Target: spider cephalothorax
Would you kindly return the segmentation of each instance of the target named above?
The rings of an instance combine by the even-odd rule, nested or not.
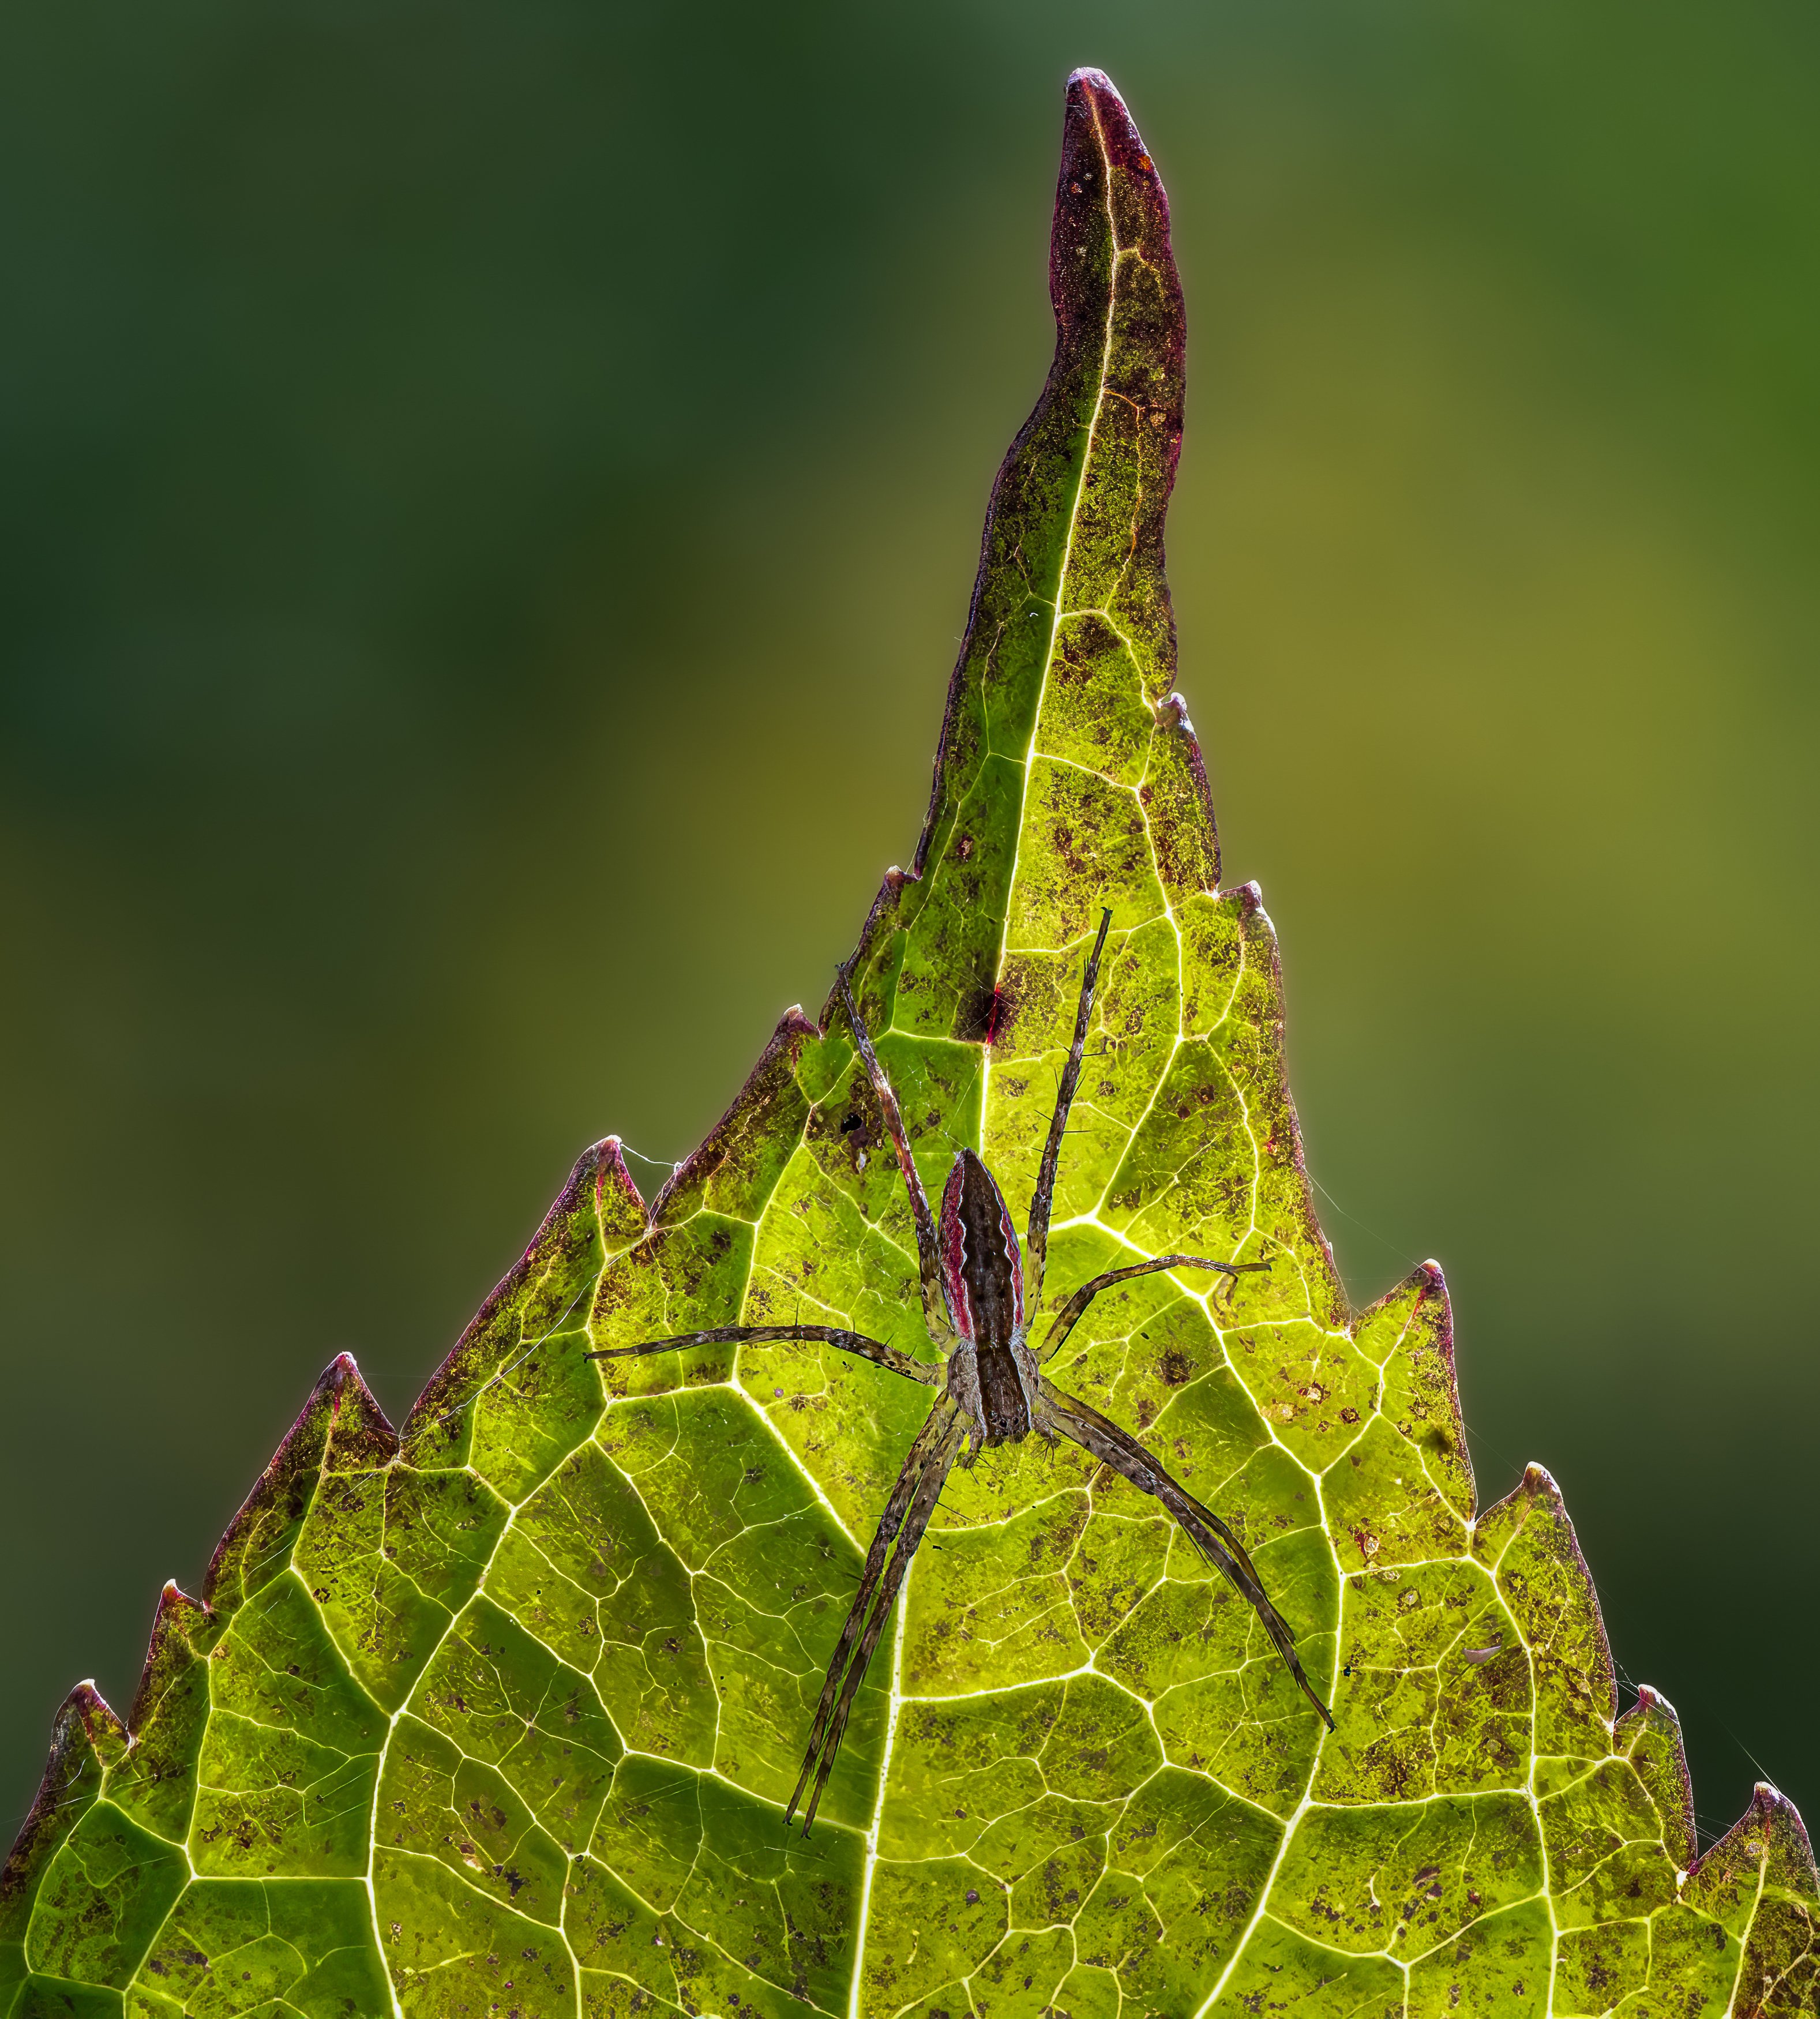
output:
[[[897,1100],[842,973],[838,989],[907,1187],[915,1229],[923,1307],[929,1337],[945,1356],[939,1369],[887,1344],[844,1329],[812,1325],[727,1326],[588,1354],[600,1359],[717,1343],[815,1339],[941,1390],[891,1489],[829,1666],[798,1783],[785,1813],[792,1814],[814,1777],[804,1817],[805,1834],[816,1813],[861,1682],[951,1468],[958,1459],[1035,1434],[1069,1439],[1165,1506],[1201,1552],[1248,1599],[1300,1689],[1331,1729],[1332,1720],[1296,1655],[1293,1634],[1270,1600],[1245,1550],[1227,1524],[1193,1497],[1120,1426],[1046,1379],[1042,1371],[1099,1291],[1133,1278],[1180,1267],[1206,1269],[1231,1277],[1270,1266],[1170,1253],[1100,1274],[1079,1286],[1057,1312],[1039,1354],[1027,1345],[1028,1315],[1040,1308],[1051,1209],[1060,1152],[1080,1073],[1102,952],[1111,922],[1107,912],[1086,963],[1071,1048],[1043,1151],[1024,1241],[1021,1245],[1003,1194],[979,1156],[963,1147],[951,1167],[938,1216],[932,1213],[910,1151]]]

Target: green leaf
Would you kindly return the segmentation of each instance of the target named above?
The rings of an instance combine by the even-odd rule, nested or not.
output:
[[[908,1206],[849,1035],[790,1014],[723,1122],[647,1209],[611,1139],[594,1148],[395,1436],[344,1356],[332,1365],[220,1546],[199,1602],[166,1587],[142,1684],[124,1725],[86,1684],[62,1709],[42,1792],[0,1881],[0,2014],[1796,2014],[1820,1997],[1815,1865],[1798,1816],[1773,1789],[1702,1856],[1673,1711],[1649,1689],[1621,1718],[1597,1604],[1557,1488],[1543,1471],[1479,1513],[1457,1403],[1445,1285],[1428,1264],[1363,1314],[1350,1310],[1314,1213],[1285,1078],[1276,945],[1255,886],[1223,892],[1205,777],[1175,676],[1161,535],[1181,430],[1183,324],[1162,187],[1111,85],[1087,71],[1071,81],[1051,258],[1059,343],[1047,386],[995,486],[969,629],[950,691],[928,823],[910,872],[890,874],[861,936],[854,980],[932,1190],[962,1145],[980,1147],[1022,1217],[1101,906],[1114,925],[1058,1193],[1049,1304],[1102,1268],[1177,1249],[1271,1263],[1216,1298],[1203,1275],[1150,1276],[1100,1296],[1060,1355],[1057,1379],[1130,1429],[1243,1536],[1337,1719],[1329,1737],[1296,1691],[1256,1619],[1149,1500],[1070,1447],[1009,1446],[953,1474],[807,1840],[783,1820],[825,1668],[886,1490],[929,1405],[928,1390],[832,1350],[792,1343],[590,1362],[585,1351],[738,1321],[857,1328],[926,1361]]]

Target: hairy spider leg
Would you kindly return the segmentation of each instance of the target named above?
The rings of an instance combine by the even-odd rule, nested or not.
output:
[[[1128,1434],[1086,1404],[1060,1390],[1046,1379],[1042,1385],[1039,1427],[1064,1434],[1146,1493],[1158,1499],[1209,1562],[1221,1571],[1251,1605],[1296,1682],[1331,1731],[1335,1727],[1332,1715],[1311,1684],[1296,1651],[1294,1633],[1271,1601],[1245,1550],[1227,1525],[1186,1491]]]
[[[1046,1359],[1060,1348],[1095,1296],[1102,1290],[1122,1281],[1178,1267],[1201,1267],[1226,1275],[1229,1295],[1237,1274],[1269,1270],[1268,1260],[1243,1263],[1234,1263],[1183,1254],[1172,1254],[1104,1273],[1081,1285],[1058,1312],[1038,1357]]]
[[[837,975],[838,991],[857,1041],[861,1056],[891,1140],[910,1199],[916,1237],[921,1293],[926,1322],[931,1339],[940,1347],[952,1343],[955,1336],[944,1296],[937,1238],[931,1209],[912,1158],[897,1098],[879,1061],[843,969]]]
[[[1084,970],[1074,1033],[1042,1155],[1030,1210],[1025,1245],[1026,1310],[1034,1314],[1040,1307],[1053,1192],[1068,1115],[1082,1071],[1086,1042],[1103,950],[1113,917],[1110,908],[1103,910],[1098,934]]]
[[[858,1356],[923,1385],[936,1385],[941,1378],[939,1368],[917,1361],[893,1346],[845,1329],[808,1325],[777,1326],[730,1326],[715,1328],[624,1347],[589,1350],[583,1357],[588,1360],[636,1356],[723,1343],[739,1343],[791,1340],[818,1341]]]
[[[966,1422],[963,1412],[945,1397],[934,1408],[913,1445],[892,1491],[868,1555],[861,1580],[829,1666],[798,1783],[785,1810],[786,1821],[792,1817],[813,1770],[815,1778],[803,1818],[803,1835],[807,1836],[836,1756],[858,1688],[963,1439]],[[859,1644],[848,1661],[857,1635]]]

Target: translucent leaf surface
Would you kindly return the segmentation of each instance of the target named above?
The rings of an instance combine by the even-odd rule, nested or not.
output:
[[[1274,933],[1255,886],[1223,892],[1205,774],[1176,677],[1161,534],[1181,431],[1183,325],[1162,188],[1115,93],[1091,71],[1071,82],[1051,254],[1059,344],[1047,388],[1000,472],[915,865],[888,877],[862,935],[854,978],[932,1191],[959,1146],[980,1147],[1021,1216],[1028,1202],[1089,939],[1105,905],[1114,927],[1058,1195],[1048,1302],[1101,1269],[1174,1249],[1271,1263],[1217,1301],[1202,1277],[1152,1276],[1100,1297],[1063,1350],[1057,1378],[1128,1426],[1245,1538],[1337,1719],[1329,1737],[1295,1691],[1255,1618],[1147,1499],[1068,1447],[1027,1441],[953,1475],[807,1840],[782,1819],[826,1664],[884,1495],[929,1402],[928,1391],[835,1351],[795,1344],[591,1363],[586,1350],[738,1321],[850,1326],[926,1358],[908,1206],[849,1037],[792,1013],[720,1126],[647,1208],[611,1139],[586,1154],[538,1235],[394,1434],[345,1357],[331,1367],[218,1550],[200,1601],[166,1588],[140,1690],[124,1725],[87,1685],[72,1693],[0,1897],[0,2014],[1798,2014],[1820,1997],[1814,1861],[1794,1810],[1771,1789],[1701,1858],[1674,1713],[1651,1691],[1621,1717],[1596,1600],[1555,1484],[1538,1468],[1506,1501],[1477,1510],[1456,1400],[1446,1289],[1430,1264],[1363,1314],[1350,1310],[1312,1210],[1285,1078]]]

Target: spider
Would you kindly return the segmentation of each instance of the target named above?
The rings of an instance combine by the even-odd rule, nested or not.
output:
[[[712,1344],[800,1340],[821,1342],[941,1390],[892,1488],[828,1670],[798,1782],[785,1814],[789,1821],[814,1776],[803,1821],[807,1836],[829,1776],[861,1683],[953,1463],[973,1464],[981,1450],[1040,1434],[1051,1443],[1064,1436],[1165,1506],[1200,1552],[1249,1600],[1298,1686],[1331,1731],[1334,1721],[1301,1667],[1291,1629],[1274,1606],[1239,1539],[1113,1421],[1053,1386],[1040,1372],[1100,1290],[1164,1269],[1194,1267],[1232,1278],[1270,1267],[1267,1261],[1238,1263],[1176,1253],[1104,1272],[1080,1285],[1057,1313],[1039,1355],[1025,1343],[1031,1317],[1040,1306],[1053,1190],[1062,1142],[1079,1077],[1102,953],[1112,918],[1107,910],[1086,966],[1071,1044],[1044,1149],[1022,1250],[1000,1187],[970,1147],[958,1151],[934,1216],[913,1162],[898,1105],[842,970],[837,988],[905,1180],[915,1229],[923,1313],[930,1339],[946,1357],[941,1369],[918,1361],[894,1347],[844,1329],[810,1325],[725,1326],[586,1354],[591,1360],[640,1355]]]

